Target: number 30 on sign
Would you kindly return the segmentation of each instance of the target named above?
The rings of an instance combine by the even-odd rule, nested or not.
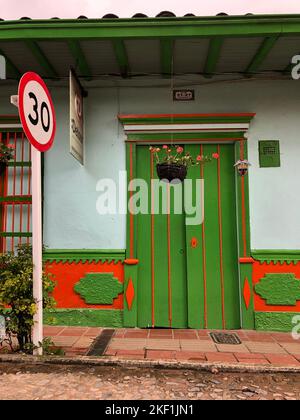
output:
[[[19,111],[20,117],[26,137],[35,148],[41,152],[44,152],[50,149],[54,140],[56,128],[56,123],[54,107],[50,94],[47,87],[44,82],[36,73],[30,72],[24,74],[20,81],[18,94],[19,98]]]

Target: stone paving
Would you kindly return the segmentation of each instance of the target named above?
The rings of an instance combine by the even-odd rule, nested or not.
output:
[[[111,367],[100,367],[48,365],[19,365],[0,363],[0,400],[108,400],[115,404],[117,400],[133,400],[137,402],[141,400],[300,400],[300,374],[272,374],[208,373],[196,371],[178,369],[178,370]]]
[[[174,360],[189,361],[251,364],[252,365],[296,366],[300,367],[300,340],[294,340],[289,333],[268,333],[253,331],[235,331],[243,344],[237,345],[218,345],[214,343],[209,335],[209,331],[197,330],[150,330],[128,329],[117,329],[106,350],[105,355],[113,358],[157,360]],[[85,355],[96,337],[103,331],[99,328],[67,327],[45,327],[44,335],[51,337],[55,345],[64,349],[66,356],[80,356]]]

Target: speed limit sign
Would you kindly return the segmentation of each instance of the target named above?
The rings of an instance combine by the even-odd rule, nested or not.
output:
[[[36,304],[36,312],[33,318],[34,323],[32,331],[32,340],[35,347],[34,354],[38,355],[42,355],[43,351],[41,344],[43,341],[43,275],[42,252],[43,248],[42,239],[42,206],[41,153],[50,149],[54,141],[56,129],[56,121],[53,103],[47,87],[39,75],[33,72],[29,72],[24,74],[19,83],[18,96],[17,101],[12,103],[18,104],[20,118],[24,133],[31,144],[31,162],[32,212],[32,243],[33,265],[33,297]]]
[[[29,72],[24,74],[20,81],[18,90],[19,112],[21,122],[26,136],[32,145],[41,152],[44,152],[50,149],[54,140],[56,129],[56,121],[54,107],[48,88],[40,76],[33,72]]]

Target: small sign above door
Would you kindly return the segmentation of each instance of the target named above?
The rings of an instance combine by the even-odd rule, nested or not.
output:
[[[195,99],[195,92],[194,90],[190,90],[184,89],[186,90],[173,90],[173,100],[176,101],[194,101]]]

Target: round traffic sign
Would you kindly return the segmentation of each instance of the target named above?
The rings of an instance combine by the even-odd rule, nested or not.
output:
[[[22,77],[19,84],[18,94],[19,96],[19,113],[21,122],[26,136],[32,145],[41,152],[44,152],[50,149],[54,140],[56,129],[56,120],[54,108],[50,93],[46,85],[39,75],[33,72],[27,72]]]

